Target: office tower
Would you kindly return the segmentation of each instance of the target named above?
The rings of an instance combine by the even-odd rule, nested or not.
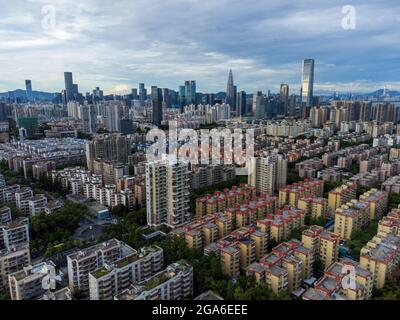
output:
[[[302,72],[302,84],[301,88],[302,104],[309,108],[312,106],[313,93],[314,77],[314,60],[312,59],[305,59],[304,61],[303,59]]]
[[[27,100],[30,101],[32,100],[32,84],[31,80],[25,80],[26,94]]]
[[[138,100],[139,96],[138,94],[138,90],[135,88],[134,87],[131,91],[133,101],[134,100]]]
[[[235,110],[236,106],[235,100],[236,100],[235,94],[235,90],[234,86],[232,70],[230,70],[229,73],[227,85],[226,99],[226,103],[230,105],[232,110]]]
[[[158,226],[165,224],[173,228],[180,226],[189,221],[191,217],[189,209],[189,193],[190,183],[189,172],[187,164],[180,162],[173,164],[165,160],[152,162],[146,164],[146,184],[147,218],[147,224],[150,226]]]
[[[267,157],[258,157],[253,160],[253,169],[252,173],[248,177],[248,181],[249,185],[256,187],[257,193],[262,194],[268,194],[272,195],[275,191],[281,188],[286,186],[287,174],[287,160],[281,155],[272,155]]]
[[[186,105],[185,96],[185,86],[179,86],[179,103],[182,108]]]
[[[65,91],[66,98],[66,102],[67,102],[74,99],[74,88],[72,72],[64,72]]]
[[[145,85],[144,83],[140,83],[139,86],[139,98],[141,106],[144,106],[145,102],[147,98],[147,90],[145,89]]]
[[[288,111],[289,101],[289,85],[287,84],[282,83],[280,87],[280,96],[282,103],[283,101],[284,107],[283,114],[286,115]]]
[[[247,112],[246,108],[247,102],[247,98],[246,93],[245,91],[241,91],[237,93],[236,106],[237,116],[244,116]]]
[[[290,96],[289,105],[289,114],[292,118],[293,117],[296,115],[296,95],[292,95]]]
[[[87,165],[89,170],[93,171],[93,160],[98,159],[106,160],[115,161],[122,163],[127,163],[130,150],[129,142],[126,137],[120,134],[108,134],[106,135],[96,135],[92,141],[88,141],[86,145],[86,151]]]
[[[152,110],[152,123],[157,126],[161,126],[162,118],[162,102],[163,100],[162,89],[152,85],[151,90]]]
[[[256,120],[257,120],[265,118],[265,114],[266,112],[265,108],[266,106],[266,102],[264,97],[261,91],[257,91],[253,96],[253,105],[252,107],[254,116]]]
[[[97,99],[93,99],[97,101],[99,100],[102,100],[103,98],[103,91],[99,89],[101,88],[97,87],[93,90],[93,97]]]
[[[196,81],[194,80],[190,80],[192,81],[185,81],[185,105],[196,104]]]
[[[164,105],[166,108],[170,108],[171,106],[171,90],[170,90],[167,88],[163,88],[162,91],[163,101]]]
[[[79,92],[78,85],[78,84],[73,84],[73,91],[74,99]]]

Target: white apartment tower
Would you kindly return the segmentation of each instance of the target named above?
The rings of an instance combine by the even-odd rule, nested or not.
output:
[[[157,226],[165,224],[173,228],[180,226],[190,220],[191,215],[189,211],[189,190],[190,186],[189,179],[189,172],[187,164],[181,163],[172,164],[166,160],[159,160],[161,161],[151,162],[146,165],[146,184],[147,206],[147,223],[151,226]]]
[[[253,168],[252,172],[248,177],[248,181],[249,185],[256,187],[257,193],[263,194],[267,194],[271,195],[277,190],[281,188],[286,186],[287,176],[287,160],[281,155],[272,155],[265,157],[258,157],[253,160]]]

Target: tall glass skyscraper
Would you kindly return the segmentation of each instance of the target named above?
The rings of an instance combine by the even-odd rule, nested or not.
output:
[[[314,73],[314,60],[312,59],[305,59],[304,61],[303,59],[302,74],[302,81],[301,90],[302,104],[303,104],[307,107],[311,107],[312,105],[313,95]]]
[[[179,102],[182,109],[185,105],[185,90],[186,92],[185,86],[179,86]]]
[[[72,72],[64,72],[65,90],[66,98],[66,102],[70,101],[71,100],[75,100],[75,99],[79,92],[78,87],[78,85],[73,83],[73,77]]]
[[[194,80],[190,80],[192,81],[185,81],[185,104],[187,105],[192,104],[196,104],[196,81]]]
[[[237,93],[236,106],[237,116],[243,116],[247,113],[247,109],[246,106],[247,102],[246,97],[247,99],[246,93],[245,91],[241,91]]]
[[[32,84],[31,80],[25,80],[26,92],[27,99],[29,102],[32,98]]]
[[[153,124],[159,127],[161,124],[163,116],[162,113],[162,104],[163,100],[162,89],[152,85],[151,89],[152,109],[153,111],[152,116],[153,120]]]
[[[235,92],[235,86],[234,86],[232,70],[230,70],[229,73],[227,85],[226,102],[226,103],[230,105],[232,110],[236,110],[236,106],[235,99],[236,101]]]
[[[144,83],[140,83],[139,86],[139,97],[140,103],[143,107],[144,106],[146,98],[147,98],[147,90],[145,89],[145,85]]]

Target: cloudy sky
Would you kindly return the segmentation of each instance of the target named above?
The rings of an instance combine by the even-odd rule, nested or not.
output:
[[[281,82],[289,83],[292,91],[299,92],[301,73],[301,59],[313,57],[316,61],[315,72],[316,92],[335,90],[342,92],[368,92],[384,87],[400,90],[400,0],[183,0],[52,0],[0,0],[0,92],[24,87],[24,79],[32,79],[34,90],[55,92],[63,89],[63,71],[72,71],[81,91],[86,92],[98,85],[108,93],[118,93],[137,86],[138,82],[176,89],[185,80],[197,79],[198,91],[207,92],[225,91],[229,68],[233,69],[235,82],[240,90],[251,92],[259,90],[276,92]],[[347,30],[342,25],[352,26],[342,9],[348,5],[355,6],[355,29]]]

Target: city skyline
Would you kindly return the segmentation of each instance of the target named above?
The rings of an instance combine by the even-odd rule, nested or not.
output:
[[[251,93],[259,90],[279,92],[279,85],[283,82],[288,84],[297,95],[300,91],[301,77],[301,63],[303,59],[315,59],[315,94],[337,91],[342,92],[369,92],[385,87],[394,90],[400,89],[397,73],[400,69],[396,41],[399,37],[397,13],[400,5],[394,1],[383,7],[379,1],[371,1],[367,4],[355,4],[357,24],[355,30],[344,30],[341,24],[344,16],[342,1],[334,1],[328,6],[312,0],[294,4],[288,1],[227,5],[226,1],[202,3],[201,12],[204,19],[197,21],[193,15],[187,13],[199,8],[197,1],[184,2],[175,0],[162,5],[147,1],[119,2],[113,10],[107,2],[90,0],[71,7],[66,1],[18,1],[2,5],[0,32],[0,47],[3,53],[0,65],[4,76],[0,80],[0,93],[23,87],[24,79],[32,79],[35,90],[57,92],[63,87],[63,71],[72,71],[82,92],[90,91],[98,85],[107,93],[127,92],[141,82],[160,87],[176,88],[187,79],[195,79],[200,92],[217,92],[225,90],[227,70],[232,69],[238,89]],[[55,27],[48,29],[41,24],[49,11],[49,5],[56,10]],[[240,27],[232,22],[240,20]],[[189,10],[181,11],[183,5]]]

